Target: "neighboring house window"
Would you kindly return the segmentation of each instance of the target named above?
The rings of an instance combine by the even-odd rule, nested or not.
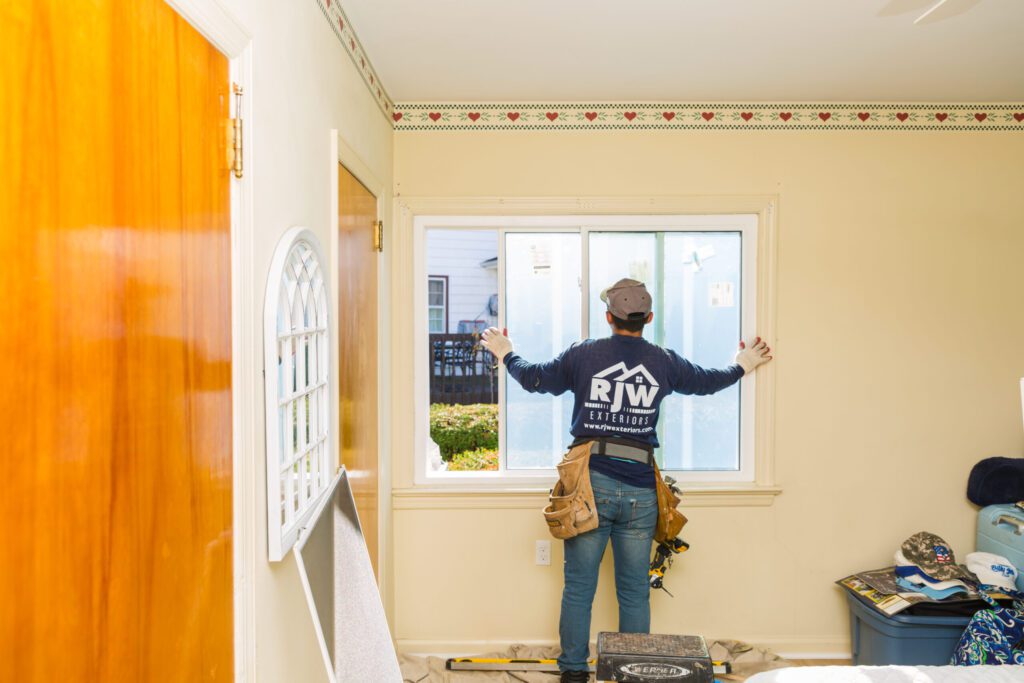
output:
[[[330,399],[330,355],[333,347],[329,340],[329,317],[330,305],[323,266],[326,262],[315,235],[309,229],[293,228],[284,235],[277,247],[268,280],[264,319],[268,520],[268,548],[271,561],[280,560],[293,545],[330,483],[335,464],[330,429],[335,410]]]
[[[446,333],[448,329],[448,276],[429,276],[428,281],[428,320],[430,333]]]
[[[643,334],[650,342],[673,349],[696,364],[710,369],[731,366],[739,339],[756,335],[757,215],[698,216],[606,217],[589,225],[571,222],[571,217],[545,218],[546,227],[505,227],[487,230],[465,227],[460,240],[448,239],[454,228],[426,229],[427,260],[435,249],[444,249],[447,260],[459,261],[459,244],[473,245],[475,232],[491,235],[497,251],[498,327],[506,327],[518,353],[531,363],[547,361],[580,339],[605,337],[610,334],[599,292],[623,276],[645,281],[653,297],[655,317]],[[433,469],[492,469],[508,476],[534,476],[551,472],[569,444],[573,393],[556,396],[528,393],[502,371],[494,373],[499,386],[489,442],[482,449],[478,443],[485,428],[480,415],[462,416],[467,410],[452,396],[435,390],[440,380],[437,361],[429,379],[432,422],[426,451],[440,450],[440,458],[433,457]],[[661,404],[656,457],[662,468],[690,481],[754,481],[754,394],[752,377],[711,396],[668,395]],[[487,355],[477,344],[456,354],[467,377],[457,384],[462,387],[489,382]],[[465,292],[454,286],[453,299],[466,295],[487,301],[487,292],[481,287]],[[468,424],[465,434],[446,434],[447,424]],[[480,452],[495,450],[488,460]],[[464,260],[471,263],[475,254],[467,253]],[[423,464],[431,472],[430,457]]]

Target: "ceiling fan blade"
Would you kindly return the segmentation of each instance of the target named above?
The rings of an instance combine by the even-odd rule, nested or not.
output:
[[[895,16],[915,11],[925,10],[935,4],[936,0],[891,0],[877,13],[879,17]]]
[[[916,19],[915,18],[914,24],[921,22],[938,10],[949,1],[947,0],[938,0],[938,2],[933,6],[921,15]]]
[[[935,23],[941,21],[963,14],[979,4],[983,0],[939,0],[936,4],[914,21],[915,25]]]

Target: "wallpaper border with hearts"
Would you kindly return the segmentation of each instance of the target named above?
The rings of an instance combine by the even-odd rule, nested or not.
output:
[[[359,40],[347,16],[341,7],[339,0],[315,0],[327,20],[330,27],[361,75],[366,86],[382,111],[389,116],[389,120],[394,121],[392,114],[395,106],[370,61],[369,57]]]
[[[396,130],[586,130],[590,129],[645,130],[651,129],[800,130],[943,130],[970,131],[1015,130],[1024,132],[1024,103],[978,104],[849,104],[845,103],[819,104],[630,103],[622,104],[521,104],[454,104],[396,103],[391,116]]]

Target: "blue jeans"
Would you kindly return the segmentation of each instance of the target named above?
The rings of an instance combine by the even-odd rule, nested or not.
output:
[[[600,564],[610,537],[613,551],[616,591],[619,609],[619,632],[648,633],[650,626],[649,580],[648,575],[654,531],[658,515],[656,490],[637,488],[591,470],[590,475],[599,517],[599,528],[564,541],[564,583],[559,630],[562,652],[558,659],[559,670],[586,670],[588,661],[592,604],[596,589]]]

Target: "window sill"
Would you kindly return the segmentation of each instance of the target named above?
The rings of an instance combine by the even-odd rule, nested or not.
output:
[[[392,490],[393,510],[433,509],[540,509],[546,504],[549,488],[532,486],[495,488],[458,486],[419,486]],[[681,509],[709,508],[767,507],[772,505],[776,496],[782,494],[782,489],[775,486],[743,485],[684,485]]]

